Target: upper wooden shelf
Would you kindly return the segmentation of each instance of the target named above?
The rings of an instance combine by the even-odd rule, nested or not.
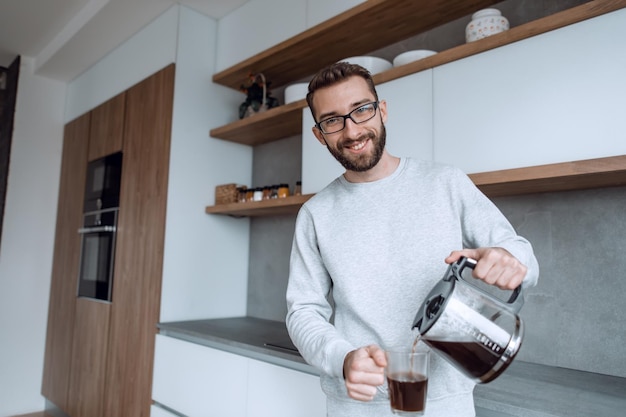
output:
[[[500,0],[467,0],[461,1],[439,0],[422,1],[408,0],[368,0],[277,45],[214,75],[212,81],[238,90],[249,74],[262,72],[275,89],[313,74],[320,68],[349,56],[362,55],[416,35],[473,13],[478,10],[495,4]]]
[[[278,85],[301,79],[302,75],[289,75],[301,71],[311,74],[325,64],[325,60],[316,55],[339,48],[344,51],[348,44],[340,40],[348,37],[352,43],[373,37],[383,36],[385,46],[403,39],[395,29],[404,19],[397,20],[384,31],[371,28],[358,30],[358,41],[345,34],[343,24],[357,25],[362,19],[367,23],[376,22],[377,28],[386,27],[370,17],[375,9],[378,14],[385,1],[368,1],[326,22],[214,76],[214,81],[236,88],[226,82],[233,77],[240,77],[236,83],[237,89],[248,73],[243,76],[240,67],[255,68],[252,72],[261,71],[276,85],[275,80],[265,68],[281,65],[280,77],[285,77],[286,81],[279,81]],[[417,61],[374,75],[375,84],[380,84],[534,36],[626,7],[626,0],[594,0],[582,5],[512,28],[507,31],[470,43],[463,44]],[[209,136],[253,146],[299,134],[302,130],[302,110],[308,106],[303,99],[211,130]],[[394,3],[393,7],[387,6],[383,19],[390,19],[391,14],[411,13],[412,19],[417,14],[428,19],[419,25],[412,24],[411,28],[419,27],[418,33],[448,21],[445,17],[433,16],[434,10],[446,8],[446,12],[455,13],[449,10],[445,1],[422,2],[402,1],[399,8]],[[496,1],[468,2],[470,6],[462,7],[463,13],[469,13]],[[302,54],[314,57],[312,64],[299,59]],[[326,63],[332,63],[346,56],[341,56]],[[321,40],[316,37],[318,33],[323,33]],[[351,51],[355,55],[366,52]],[[307,44],[297,48],[291,45]],[[437,20],[437,24],[428,20]],[[337,39],[325,39],[332,36]],[[329,45],[322,48],[318,45]],[[293,53],[293,59],[288,57]]]

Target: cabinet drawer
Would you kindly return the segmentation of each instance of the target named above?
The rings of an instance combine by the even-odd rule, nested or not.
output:
[[[244,416],[246,411],[247,383],[247,358],[157,334],[156,343],[153,388],[152,395],[154,400],[188,417]]]
[[[248,402],[248,417],[317,417],[326,415],[326,398],[320,387],[319,377],[250,359],[249,363]]]

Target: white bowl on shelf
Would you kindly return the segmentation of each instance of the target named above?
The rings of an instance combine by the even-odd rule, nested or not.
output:
[[[286,104],[303,99],[305,99],[308,92],[308,83],[296,83],[290,85],[285,88],[284,93],[284,100]]]
[[[339,62],[348,62],[352,64],[356,64],[361,66],[365,68],[373,75],[387,70],[393,67],[392,63],[382,58],[370,56],[356,56],[343,59]]]
[[[435,51],[422,49],[420,50],[411,50],[400,54],[393,59],[393,66],[396,67],[403,65],[434,55],[438,52]]]

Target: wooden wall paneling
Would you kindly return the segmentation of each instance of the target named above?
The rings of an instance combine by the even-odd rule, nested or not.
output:
[[[123,134],[125,107],[125,91],[116,96],[92,110],[88,158],[91,161],[122,150],[123,144]]]
[[[86,173],[90,115],[86,114],[67,124],[64,131],[64,137],[54,251],[51,281],[42,390],[42,394],[60,408],[64,410],[68,409],[67,398],[71,358],[80,250],[80,237],[77,231],[82,225],[83,199]]]
[[[127,91],[123,152],[124,158],[118,227],[115,272],[112,299],[109,358],[105,398],[105,416],[128,417],[150,416],[151,392],[155,336],[160,303],[165,221],[174,79],[174,65],[172,64]]]
[[[79,297],[76,302],[76,313],[74,323],[73,350],[68,397],[68,412],[71,417],[102,417],[104,400],[103,396],[106,373],[109,333],[110,304]]]

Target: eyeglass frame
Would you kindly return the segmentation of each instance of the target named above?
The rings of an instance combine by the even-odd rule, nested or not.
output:
[[[332,116],[320,121],[315,123],[315,127],[325,134],[332,134],[340,132],[345,129],[346,123],[346,119],[350,119],[353,123],[357,124],[361,124],[366,122],[374,118],[379,108],[379,101],[374,101],[365,103],[352,110],[352,111],[345,115],[338,115]],[[352,118],[352,114],[362,108],[369,105],[373,105],[374,109],[374,113],[368,119],[358,122]],[[342,128],[336,131],[332,132],[325,132],[321,125],[323,122],[335,118],[343,118],[343,124]]]

